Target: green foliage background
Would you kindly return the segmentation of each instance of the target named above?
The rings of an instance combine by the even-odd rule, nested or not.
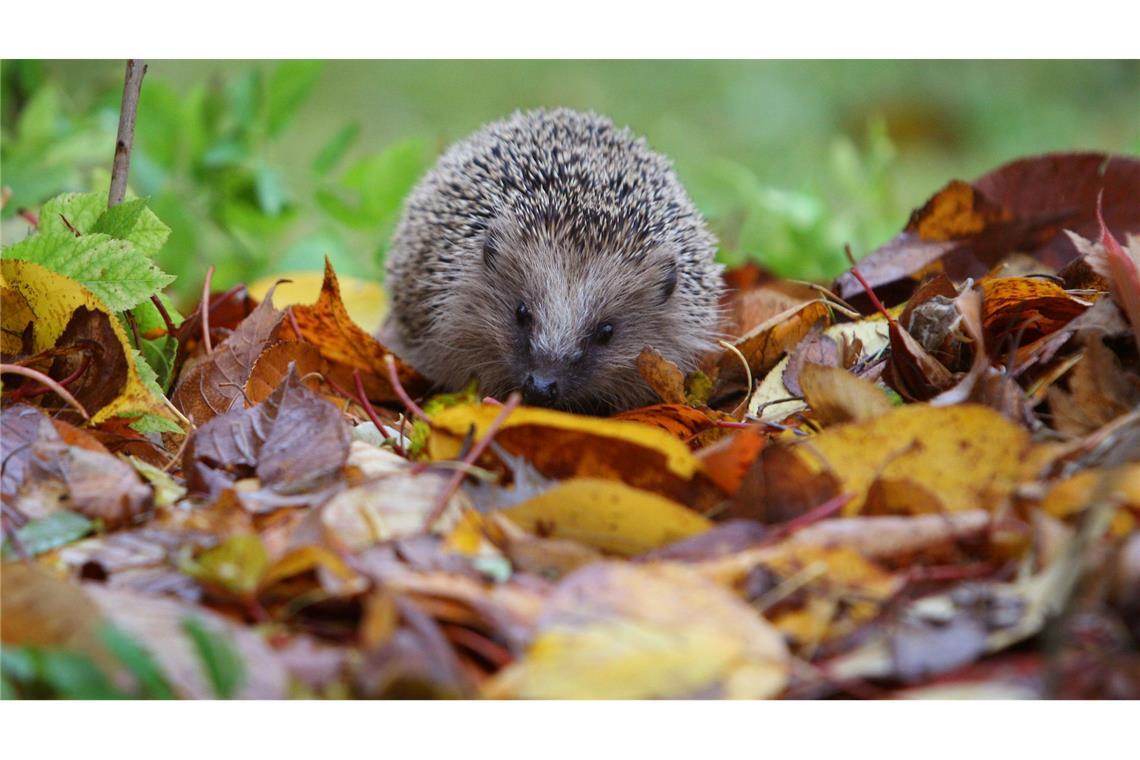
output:
[[[972,178],[1014,157],[1052,150],[1140,151],[1140,65],[1136,62],[932,62],[528,61],[260,62],[152,61],[143,86],[130,186],[173,231],[157,263],[178,278],[173,288],[184,302],[191,300],[209,263],[218,265],[217,286],[290,269],[317,269],[327,253],[342,274],[380,278],[387,240],[407,190],[447,143],[517,108],[563,105],[602,112],[646,135],[653,146],[673,157],[682,178],[719,233],[726,263],[755,259],[786,276],[827,279],[843,269],[842,243],[864,252],[899,230],[910,210],[951,177]],[[27,224],[15,214],[20,207],[36,210],[59,191],[103,190],[108,182],[123,71],[122,61],[2,62],[0,182],[13,193],[3,212],[3,242],[8,246],[26,234]]]

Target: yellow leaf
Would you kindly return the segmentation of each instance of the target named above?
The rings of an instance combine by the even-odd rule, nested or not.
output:
[[[33,324],[33,351],[38,352],[52,348],[63,333],[75,310],[82,307],[108,315],[110,325],[126,357],[127,379],[120,394],[99,409],[87,409],[92,415],[91,423],[96,424],[117,416],[137,416],[146,412],[175,420],[162,401],[149,391],[138,372],[133,347],[119,321],[95,295],[71,279],[29,261],[6,259],[0,262],[0,287],[3,293],[2,333],[4,353],[19,353],[20,337],[29,323]]]
[[[771,621],[796,645],[812,647],[821,642],[847,635],[878,616],[882,607],[903,586],[903,579],[895,577],[870,562],[851,547],[821,547],[786,541],[760,562],[774,574],[779,583],[756,603],[763,608],[770,608]],[[785,609],[778,603],[792,595],[806,598],[805,603]]]
[[[379,283],[339,275],[340,297],[348,313],[361,328],[370,334],[375,334],[386,316],[387,306],[385,291]],[[259,301],[263,300],[271,287],[281,280],[289,280],[279,284],[273,294],[273,304],[278,310],[294,304],[303,305],[315,304],[319,298],[324,277],[323,272],[307,271],[303,272],[286,272],[261,278],[248,287],[249,294]]]
[[[610,553],[626,556],[634,556],[704,532],[712,526],[708,519],[683,506],[656,494],[630,487],[618,481],[579,478],[569,480],[515,507],[505,510],[502,514],[521,527],[536,534],[576,541]]]
[[[1102,478],[1109,478],[1113,490],[1106,497],[1119,505],[1110,525],[1114,535],[1125,536],[1137,528],[1137,517],[1140,513],[1140,464],[1132,464],[1109,470],[1096,469],[1082,471],[1069,478],[1057,482],[1048,492],[1041,504],[1041,510],[1060,519],[1071,519],[1091,506]]]
[[[293,549],[272,564],[261,579],[260,586],[267,587],[282,580],[323,567],[342,581],[350,581],[356,578],[356,573],[339,557],[327,549],[314,545],[307,545]]]
[[[955,512],[978,508],[995,510],[1005,502],[1016,485],[1034,474],[1036,464],[1030,456],[1033,449],[1028,432],[987,407],[969,404],[945,407],[914,404],[894,409],[870,421],[834,427],[806,440],[793,449],[816,472],[828,469],[839,479],[841,491],[856,495],[843,511],[849,516],[862,511],[869,487],[878,479],[921,483],[924,490],[936,496],[947,511]]]
[[[252,534],[238,534],[228,538],[220,544],[207,550],[185,565],[184,571],[203,582],[221,590],[227,591],[240,598],[246,598],[254,594],[261,584],[270,563],[267,551],[259,536]]]
[[[699,509],[710,507],[722,496],[704,475],[701,463],[685,443],[659,428],[638,422],[598,418],[536,408],[520,408],[510,415],[496,434],[495,442],[509,453],[524,457],[544,476],[555,479],[581,477],[619,480],[631,486],[663,495]],[[453,459],[458,457],[465,437],[473,426],[476,439],[481,438],[501,410],[496,406],[463,404],[433,414],[433,432],[428,443],[429,456],[434,459]]]
[[[639,565],[600,561],[575,572],[561,584],[543,608],[538,633],[524,658],[499,673],[485,688],[485,695],[493,698],[610,699],[683,698],[687,697],[766,698],[778,695],[786,683],[789,664],[786,645],[776,630],[740,599],[686,567],[672,564]]]

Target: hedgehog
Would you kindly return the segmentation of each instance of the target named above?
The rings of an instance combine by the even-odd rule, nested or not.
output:
[[[686,372],[693,370],[718,337],[721,266],[715,262],[716,240],[675,174],[671,162],[630,131],[597,114],[560,109],[522,112],[488,125],[447,149],[406,200],[387,258],[386,273],[393,308],[381,335],[393,350],[444,389],[457,390],[476,378],[481,392],[499,399],[518,389],[525,404],[585,413],[606,414],[653,402],[655,395],[638,372],[638,357],[648,345]]]

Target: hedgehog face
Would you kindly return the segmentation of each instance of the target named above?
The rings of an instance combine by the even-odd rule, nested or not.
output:
[[[636,369],[637,357],[646,345],[668,346],[671,323],[668,306],[677,288],[676,259],[667,248],[621,258],[602,251],[568,250],[567,242],[554,240],[514,240],[502,236],[484,242],[482,267],[471,297],[491,299],[498,318],[486,337],[485,360],[476,372],[485,390],[497,394],[521,390],[525,404],[598,414],[650,401],[651,394]],[[489,361],[491,356],[502,357],[498,362]]]

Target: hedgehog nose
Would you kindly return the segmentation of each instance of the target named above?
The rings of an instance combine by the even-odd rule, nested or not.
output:
[[[532,373],[527,376],[522,389],[524,403],[528,405],[550,407],[558,400],[558,386],[555,379],[546,375]]]

